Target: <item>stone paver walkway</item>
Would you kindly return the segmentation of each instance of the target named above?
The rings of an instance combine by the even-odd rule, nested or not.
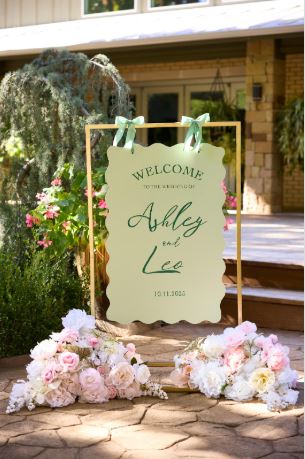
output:
[[[303,458],[303,401],[302,392],[297,407],[278,413],[269,413],[263,404],[258,402],[238,403],[222,399],[218,401],[207,399],[199,394],[170,394],[167,401],[150,398],[140,398],[133,401],[117,400],[101,405],[76,404],[62,409],[54,410],[42,407],[30,412],[25,410],[13,415],[6,415],[5,410],[9,391],[14,380],[25,376],[24,362],[11,359],[11,366],[0,360],[0,459],[25,459],[29,458],[46,459],[169,459],[182,458],[193,459],[197,458],[208,459],[299,459]],[[150,330],[146,334],[129,337],[128,341],[135,342],[140,353],[146,360],[168,360],[192,338],[221,330],[221,325],[196,326],[182,323]],[[290,345],[292,366],[298,370],[300,378],[298,385],[302,391],[303,371],[303,338],[299,332],[268,330],[265,332],[278,334],[281,343]],[[155,370],[155,378],[166,382],[168,370]]]

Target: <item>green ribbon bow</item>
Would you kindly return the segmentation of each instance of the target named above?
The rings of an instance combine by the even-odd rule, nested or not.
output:
[[[126,127],[127,129],[127,133],[124,148],[131,149],[133,154],[133,147],[136,131],[135,125],[144,124],[144,117],[142,116],[137,117],[131,120],[129,120],[122,116],[118,116],[115,118],[115,122],[119,127],[113,141],[113,146],[117,146],[124,134]]]
[[[186,134],[184,144],[184,151],[189,151],[193,148],[197,154],[199,152],[202,141],[202,125],[210,121],[210,117],[209,113],[205,113],[195,119],[186,116],[182,116],[181,121],[182,124],[190,124],[189,128]],[[195,143],[193,147],[191,147],[191,143],[194,136],[195,140]]]

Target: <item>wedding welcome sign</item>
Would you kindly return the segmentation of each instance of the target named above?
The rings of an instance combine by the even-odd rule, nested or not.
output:
[[[225,267],[222,257],[224,246],[223,228],[224,218],[222,207],[225,197],[221,185],[225,172],[222,162],[224,149],[203,143],[199,153],[193,150],[186,152],[183,143],[170,147],[160,144],[154,144],[148,147],[135,145],[133,153],[128,148],[109,147],[108,152],[109,165],[106,174],[106,180],[109,187],[106,198],[109,211],[107,218],[107,226],[109,233],[107,248],[109,255],[107,270],[109,281],[106,293],[111,303],[107,313],[108,319],[122,323],[127,323],[138,320],[148,324],[161,319],[171,324],[183,319],[195,324],[205,319],[214,322],[220,320],[220,303],[225,293],[222,277]]]

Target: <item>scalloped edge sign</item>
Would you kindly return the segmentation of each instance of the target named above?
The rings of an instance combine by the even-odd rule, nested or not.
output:
[[[161,144],[154,144],[145,148],[136,144],[133,155],[130,150],[118,147],[108,147],[109,165],[105,176],[109,187],[106,198],[109,210],[106,223],[109,234],[106,245],[109,256],[107,271],[110,280],[106,291],[111,304],[107,312],[107,319],[121,323],[128,323],[138,320],[148,324],[161,319],[169,324],[184,320],[194,324],[207,320],[214,322],[220,320],[220,303],[226,292],[222,281],[225,265],[222,256],[224,245],[223,227],[225,220],[222,209],[225,196],[220,184],[225,174],[223,163],[224,149],[207,144],[202,144],[199,154],[193,151],[185,152],[181,143],[171,147]]]

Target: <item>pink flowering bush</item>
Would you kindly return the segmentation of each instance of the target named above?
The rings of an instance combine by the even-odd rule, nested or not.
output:
[[[55,177],[51,182],[50,187],[44,189],[36,195],[37,201],[37,207],[27,214],[25,223],[28,228],[32,228],[34,236],[38,245],[43,249],[51,250],[55,255],[59,256],[68,249],[83,248],[87,246],[89,238],[87,194],[87,179],[85,170],[75,173],[73,168],[70,164],[66,164],[56,172]],[[105,168],[101,167],[92,172],[93,188],[93,207],[94,219],[95,241],[97,247],[104,241],[107,235],[107,231],[105,225],[108,209],[105,197],[107,186],[105,183]]]
[[[103,403],[114,398],[126,398],[131,400],[135,397],[150,395],[163,399],[168,397],[158,384],[151,382],[149,369],[137,353],[134,344],[125,345],[109,335],[100,331],[95,328],[95,319],[81,310],[73,309],[62,320],[63,330],[58,333],[52,333],[49,338],[37,344],[31,351],[32,362],[27,366],[27,381],[20,380],[13,386],[6,413],[12,413],[18,411],[25,406],[30,410],[34,409],[36,405],[45,405],[53,408],[66,406],[77,401],[87,403]]]
[[[234,220],[229,216],[228,211],[229,210],[235,210],[237,207],[237,199],[235,195],[229,190],[223,181],[221,183],[221,187],[223,190],[225,194],[225,201],[223,206],[223,210],[226,218],[226,222],[224,226],[224,230],[226,231],[229,229],[229,225],[234,223]]]
[[[256,324],[247,321],[234,328],[226,328],[221,335],[210,335],[192,342],[181,354],[175,356],[175,370],[171,373],[171,378],[174,384],[181,387],[187,386],[198,390],[208,397],[218,398],[222,395],[226,398],[238,401],[245,401],[256,397],[266,403],[269,410],[280,410],[296,403],[298,395],[296,390],[297,372],[291,369],[289,358],[289,348],[278,343],[278,339],[274,334],[266,337],[257,333]]]

